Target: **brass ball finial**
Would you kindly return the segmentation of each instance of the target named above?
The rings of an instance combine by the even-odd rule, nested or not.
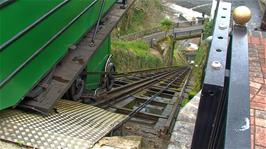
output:
[[[236,8],[235,8],[233,12],[233,18],[236,24],[243,25],[245,25],[251,18],[251,11],[248,7],[244,6],[240,6]]]

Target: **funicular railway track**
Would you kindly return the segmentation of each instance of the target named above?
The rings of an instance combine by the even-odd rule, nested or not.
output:
[[[33,147],[37,147],[52,148],[56,146],[56,141],[60,140],[64,141],[59,145],[62,147],[72,148],[73,146],[81,148],[90,148],[103,137],[107,135],[117,134],[117,132],[122,132],[126,135],[135,135],[144,137],[144,144],[149,144],[148,148],[164,148],[167,143],[168,139],[167,135],[171,130],[176,117],[189,76],[191,69],[187,66],[181,67],[171,67],[156,69],[133,72],[115,75],[116,80],[113,89],[96,98],[96,102],[89,105],[67,100],[59,100],[53,112],[46,116],[44,116],[34,113],[29,113],[16,109],[9,109],[2,111],[0,117],[3,123],[1,123],[0,132],[5,132],[0,135],[0,139],[15,142],[22,141],[26,146]],[[37,138],[33,138],[37,132],[41,132]],[[42,138],[47,138],[47,140],[42,140]],[[48,141],[53,139],[52,143]],[[71,142],[68,140],[76,140]]]
[[[183,66],[185,67],[170,67],[158,69],[140,71],[116,75],[116,80],[113,89],[104,95],[102,100],[97,101],[94,105],[116,113],[128,115],[127,117],[116,126],[114,130],[121,128],[124,134],[144,136],[144,144],[148,144],[155,148],[163,148],[167,143],[167,135],[170,133],[181,104],[191,71],[190,67]]]
[[[147,123],[160,126],[157,122],[162,121],[165,129],[160,130],[166,134],[171,125],[172,121],[175,116],[184,88],[190,69],[187,67],[170,67],[159,69],[147,70],[115,75],[116,81],[113,89],[95,97],[95,101],[90,105],[82,99],[73,99],[74,101],[62,99],[63,96],[83,72],[92,56],[106,43],[110,40],[110,33],[125,13],[136,0],[128,0],[128,7],[122,9],[120,5],[115,4],[103,18],[100,9],[98,14],[100,17],[91,24],[98,22],[97,25],[90,28],[86,33],[84,28],[84,35],[79,41],[68,44],[65,52],[60,51],[65,54],[60,56],[53,65],[55,68],[49,76],[49,83],[41,84],[42,92],[32,99],[26,99],[21,102],[22,94],[26,93],[26,88],[18,97],[16,102],[3,106],[0,112],[0,143],[3,141],[11,142],[24,146],[19,148],[29,147],[34,148],[91,148],[98,141],[109,133],[123,127],[130,120],[136,118],[141,119]],[[64,27],[45,43],[45,47],[58,37],[92,6],[89,5],[76,16]],[[45,74],[40,72],[40,76],[26,80],[21,79],[26,83],[30,80],[36,83],[28,84],[27,90],[29,90],[37,84]],[[17,65],[19,69],[23,67],[44,48],[42,47],[21,65]],[[9,97],[12,93],[7,93],[8,96],[4,98],[4,101],[11,101]],[[152,113],[152,109],[161,109],[162,113],[158,113],[158,110]],[[141,103],[140,105],[129,106],[134,102]],[[104,22],[98,30],[100,19]],[[87,74],[99,72],[87,70]],[[85,93],[83,99],[87,98]],[[18,92],[17,87],[14,88]],[[92,3],[98,2],[96,0]],[[68,46],[73,44],[70,48]],[[104,73],[106,75],[106,69]],[[156,108],[151,106],[157,106]]]

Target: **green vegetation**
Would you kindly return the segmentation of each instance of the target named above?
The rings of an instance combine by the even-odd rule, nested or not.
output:
[[[166,37],[161,40],[155,45],[155,49],[150,48],[150,44],[149,46],[145,41],[141,40],[128,41],[120,40],[113,40],[112,43],[112,48],[111,52],[113,56],[113,61],[115,64],[117,68],[117,72],[127,72],[137,70],[155,68],[167,66],[170,66],[170,57],[172,53],[171,51],[172,49],[172,37]],[[179,50],[177,45],[174,50],[173,65],[184,65],[185,61],[183,57],[181,52]],[[162,49],[163,46],[166,49]]]
[[[168,32],[169,32],[173,25],[173,22],[169,19],[166,18],[164,19],[160,22],[161,26],[165,31],[165,36],[166,36]]]
[[[182,107],[184,107],[194,96],[198,93],[194,91],[192,91],[188,93],[188,98],[186,98],[182,101],[181,106]]]
[[[164,18],[163,14],[160,12],[162,12],[164,8],[160,0],[137,0],[130,10],[129,10],[125,16],[121,21],[118,26],[118,30],[114,31],[121,36],[124,35],[148,29],[159,26],[160,21]]]
[[[209,44],[203,41],[199,47],[195,60],[195,66],[197,66],[198,67],[194,67],[192,71],[192,76],[194,80],[194,85],[192,90],[190,94],[195,93],[197,93],[201,88],[201,84],[203,77],[203,72],[205,65],[208,53],[209,45]],[[210,36],[212,35],[212,31],[213,23],[212,21],[205,23],[204,28],[203,39],[205,39]]]
[[[168,36],[164,38],[160,40],[159,40],[156,46],[156,48],[161,54],[163,58],[163,61],[166,66],[171,66],[170,61],[172,53],[173,40],[172,36]],[[180,51],[182,47],[178,46],[180,45],[175,45],[173,59],[173,65],[184,65],[186,62],[185,58],[184,58],[182,53]],[[164,43],[164,49],[162,49]]]
[[[148,44],[141,40],[132,41],[128,41],[114,40],[112,44],[112,48],[111,52],[113,56],[113,61],[116,66],[117,70],[117,72],[126,72],[143,69],[153,68],[160,67],[164,66],[163,63],[162,59],[158,56],[153,54],[151,54],[150,49]]]
[[[154,49],[150,48],[150,45],[140,40],[133,41],[113,40],[112,43],[112,48],[111,52],[113,56],[113,61],[117,68],[117,72],[125,72],[137,70],[168,66],[170,65],[170,58],[172,47],[172,37],[167,37],[161,42],[164,42],[164,49],[160,49],[163,47],[158,44]],[[164,29],[167,35],[173,24],[170,19],[166,19],[163,13],[164,9],[161,0],[137,0],[118,25],[116,30],[112,32],[113,36],[117,36],[117,37],[125,35],[136,32],[139,32],[153,28],[159,27]],[[179,65],[183,64],[183,59],[180,52],[179,53],[175,48],[174,53],[173,65]]]
[[[191,77],[192,77],[194,83],[192,89],[188,94],[188,98],[184,99],[181,104],[181,107],[183,107],[199,92],[202,86],[201,85],[203,77],[203,72],[207,58],[209,46],[209,44],[204,41],[200,44],[200,45],[195,58],[195,67],[193,67],[192,73]],[[213,22],[211,21],[204,24],[203,39],[205,39],[212,35]]]
[[[203,34],[203,39],[205,39],[212,35],[213,27],[213,23],[214,25],[213,21],[209,21],[210,22],[206,22],[204,25]]]
[[[186,98],[184,99],[183,100],[181,104],[181,107],[183,107],[191,100],[187,98]]]
[[[192,71],[192,75],[194,80],[194,86],[192,91],[197,92],[201,89],[201,85],[202,79],[203,71],[205,64],[207,56],[208,50],[208,44],[206,43],[202,43],[199,48],[198,52],[195,59],[195,65],[197,65],[197,67],[194,67]]]

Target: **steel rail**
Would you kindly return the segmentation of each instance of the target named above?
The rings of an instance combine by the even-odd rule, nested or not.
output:
[[[157,79],[153,79],[155,80],[151,81],[151,83],[147,83],[147,84],[140,87],[136,87],[135,86],[136,90],[132,91],[129,92],[131,93],[126,96],[123,96],[118,98],[117,97],[115,101],[111,101],[110,100],[109,105],[100,106],[103,108],[109,107],[108,106],[121,101],[126,99],[130,97],[132,97],[132,95],[144,90],[145,89],[149,88],[149,87],[154,85],[155,82],[156,84]],[[181,69],[177,70],[174,72],[171,73],[173,74],[168,73],[168,76],[165,77],[168,77],[172,75],[175,76],[176,73],[186,71],[182,69],[180,70]],[[128,93],[126,92],[128,91],[122,90],[124,91],[120,91],[123,92]],[[134,97],[137,98],[139,97]]]
[[[108,95],[105,99],[98,102],[92,105],[96,106],[100,106],[107,102],[112,100],[113,99],[117,98],[129,93],[130,92],[134,92],[132,91],[137,90],[144,87],[145,86],[157,81],[174,73],[176,73],[176,70],[175,72],[164,72],[163,74],[159,74],[151,78],[147,78],[130,84],[128,84],[124,86],[116,88],[115,89],[108,92],[107,95]],[[180,71],[179,68],[177,71]]]
[[[169,131],[170,130],[172,129],[173,123],[172,123],[174,118],[175,120],[176,118],[176,116],[180,110],[181,103],[183,102],[183,98],[182,97],[184,93],[185,89],[185,88],[187,85],[192,70],[190,69],[187,76],[186,77],[183,81],[184,83],[178,97],[180,99],[175,101],[177,102],[175,102],[172,110],[169,117],[168,118],[166,123],[164,127],[164,134],[167,134]]]
[[[164,91],[168,89],[171,85],[172,84],[177,81],[180,77],[181,76],[187,72],[187,71],[191,69],[189,68],[188,68],[181,73],[183,74],[180,74],[163,88],[159,91],[153,95],[146,101],[140,106],[127,115],[127,117],[117,125],[114,129],[116,129],[120,127],[133,117],[144,108],[150,103]]]
[[[135,82],[131,84],[128,84],[128,85],[116,88],[115,89],[108,92],[108,94],[112,94],[114,92],[118,90],[121,90],[122,88],[122,90],[126,87],[132,86],[136,84],[138,84],[145,81],[150,80],[153,78],[155,78],[162,75],[162,74],[168,74],[169,71],[171,73],[172,68],[171,70],[170,68],[170,70],[165,72],[165,71],[160,73],[163,73],[161,74],[159,74],[155,76],[149,77],[151,78],[146,78],[146,79]],[[184,70],[181,68],[179,69],[178,69],[173,72],[172,73],[176,72],[177,71]]]
[[[167,66],[169,67],[165,67],[150,69],[146,69],[135,71],[127,72],[123,73],[119,73],[115,74],[116,79],[118,77],[122,77],[131,75],[136,74],[149,72],[153,71],[157,72],[155,71],[165,70],[172,69],[180,67],[181,66],[169,66],[171,67]]]
[[[181,66],[170,66],[166,67],[163,67],[150,69],[146,69],[135,71],[120,73],[115,73],[113,74],[115,77],[116,78],[128,76],[136,74],[147,73],[158,72],[160,71],[172,69],[180,67]],[[91,72],[86,72],[89,74],[106,74],[109,72],[103,71],[95,71]]]

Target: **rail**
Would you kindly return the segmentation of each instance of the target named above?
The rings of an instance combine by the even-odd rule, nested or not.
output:
[[[108,92],[105,97],[100,97],[93,105],[118,113],[126,114],[128,116],[113,129],[116,130],[119,128],[127,127],[128,124],[133,121],[139,125],[140,129],[137,130],[140,132],[147,131],[147,127],[152,133],[150,134],[148,133],[143,136],[147,135],[152,138],[156,138],[162,141],[164,137],[161,138],[157,136],[166,136],[172,131],[177,113],[179,112],[180,106],[187,93],[186,89],[191,72],[191,68],[188,66],[182,66],[178,67],[168,67],[157,70],[152,69],[143,71],[139,71],[121,76],[116,80],[114,89]]]
[[[116,78],[121,77],[128,76],[134,74],[147,73],[153,71],[164,71],[169,69],[181,67],[179,66],[168,66],[164,67],[156,68],[146,69],[135,71],[130,72],[116,73],[115,76]]]
[[[205,75],[199,107],[195,127],[192,144],[192,149],[204,148],[209,149],[224,148],[232,149],[245,148],[250,148],[250,143],[249,106],[249,94],[248,61],[248,47],[247,28],[230,22],[231,10],[231,3],[220,1],[218,3],[214,22],[215,22],[213,33],[213,38],[210,47],[208,59],[206,66]]]
[[[122,84],[122,86],[119,86],[114,88],[110,91],[104,94],[103,94],[96,98],[100,99],[102,99],[92,105],[100,106],[105,105],[107,104],[105,103],[109,103],[113,100],[118,98],[127,96],[129,92],[131,94],[135,92],[139,92],[142,89],[156,82],[160,82],[160,80],[164,78],[169,77],[169,75],[175,74],[175,73],[183,71],[183,70],[188,67],[171,67],[167,68],[163,68],[156,71],[152,69],[151,70],[150,72],[143,71],[143,72],[137,72],[136,74],[132,73],[130,74],[136,75],[140,75],[142,79],[139,80],[139,79],[133,81],[129,83],[128,82],[124,82],[121,80],[117,79],[115,83],[121,82],[119,84],[123,83]],[[124,77],[128,78],[128,77],[127,73]]]
[[[129,113],[127,118],[123,120],[120,124],[116,126],[116,128],[120,127],[129,120],[133,117],[144,108],[153,101],[161,94],[166,90],[169,89],[170,86],[180,79],[181,76],[188,73],[189,74],[191,73],[190,68],[187,68],[184,72],[181,71],[180,74],[170,77],[171,79],[171,80],[166,86],[162,88],[157,92],[147,99],[146,99],[144,103],[142,104],[137,108]],[[181,107],[179,107],[181,100],[182,102],[183,91],[184,93],[184,88],[186,87],[187,81],[189,77],[187,74],[186,79],[184,79],[185,83],[183,85],[182,90],[179,94],[179,100],[176,99],[175,103],[174,101],[174,105],[172,110],[170,113],[164,126],[164,132],[162,133],[166,134],[170,131],[173,120],[174,119],[178,109]],[[189,69],[189,73],[188,71]]]

